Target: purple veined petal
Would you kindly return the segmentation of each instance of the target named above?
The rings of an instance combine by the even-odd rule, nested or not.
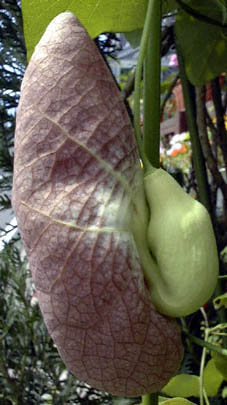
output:
[[[56,344],[60,354],[68,369],[78,378],[95,387],[117,395],[132,396],[159,391],[177,371],[182,357],[182,348],[179,329],[175,320],[161,315],[155,310],[144,282],[143,273],[131,228],[133,209],[132,196],[143,178],[131,124],[115,83],[95,45],[77,19],[69,11],[59,15],[51,22],[36,48],[25,74],[17,117],[15,147],[15,166],[13,190],[13,203],[22,238],[28,257],[42,313],[49,332]]]

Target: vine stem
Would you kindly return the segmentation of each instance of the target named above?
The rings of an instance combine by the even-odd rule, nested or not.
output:
[[[200,391],[200,405],[204,405],[204,397],[207,398],[206,392],[204,387],[203,384],[203,378],[205,363],[207,351],[206,347],[203,347],[200,365],[200,375],[199,379]],[[205,323],[205,333],[204,340],[205,342],[208,341],[209,331],[209,326],[207,316],[205,311],[202,306],[200,309],[200,310],[203,316]],[[207,400],[206,403],[207,405]]]
[[[143,128],[144,150],[147,157],[152,165],[157,168],[160,166],[160,91],[161,58],[161,31],[162,9],[160,0],[153,0],[153,10],[151,23],[152,31],[149,32],[147,51],[144,63],[144,95],[143,99],[144,105]]]
[[[143,69],[143,63],[146,56],[149,39],[151,31],[151,27],[154,23],[154,31],[152,28],[152,37],[155,38],[155,29],[157,29],[156,15],[157,7],[157,3],[160,7],[161,1],[159,0],[149,0],[146,15],[143,31],[140,44],[140,48],[137,65],[135,77],[134,107],[134,120],[135,136],[140,156],[143,162],[144,167],[145,171],[152,165],[152,162],[149,162],[149,159],[146,154],[146,149],[144,149],[142,138],[142,133],[140,125],[140,112],[141,80]],[[156,98],[153,94],[152,99],[152,104],[157,102]],[[151,66],[156,62],[152,60]],[[160,105],[160,93],[158,101]],[[160,121],[160,114],[158,118]],[[158,80],[160,81],[160,75]],[[160,47],[160,41],[159,44]],[[160,59],[159,62],[160,65]]]
[[[139,153],[143,163],[144,168],[144,172],[155,170],[154,166],[159,168],[160,120],[160,65],[161,61],[160,56],[161,22],[162,13],[161,0],[149,0],[146,15],[145,21],[140,44],[140,48],[135,76],[134,107],[134,122],[135,136]],[[140,109],[141,87],[141,81],[144,64],[145,60],[144,77],[144,113],[143,117],[144,125],[144,129],[142,134],[140,122]],[[142,395],[142,405],[158,405],[158,393]]]
[[[196,114],[195,100],[193,100],[192,93],[192,87],[189,82],[186,73],[184,64],[184,60],[182,55],[181,48],[178,39],[175,34],[175,41],[180,70],[179,74],[181,81],[184,99],[186,114],[187,123],[190,134],[190,138],[192,147],[192,153],[195,172],[197,182],[198,186],[199,196],[200,201],[206,208],[210,213],[212,212],[210,198],[206,167],[201,145],[200,143],[198,129],[195,118]]]
[[[223,355],[227,357],[227,349],[220,347],[209,342],[203,340],[192,335],[183,327],[182,330],[189,339],[192,342],[206,348],[210,351],[213,351]]]

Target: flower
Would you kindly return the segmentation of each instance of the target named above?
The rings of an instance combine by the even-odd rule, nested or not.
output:
[[[176,156],[180,153],[184,153],[188,150],[187,149],[185,144],[178,143],[174,144],[167,152],[167,155],[175,157]]]
[[[171,55],[170,62],[169,61],[169,66],[173,67],[177,67],[178,65],[178,59],[176,54],[172,54],[174,55]]]

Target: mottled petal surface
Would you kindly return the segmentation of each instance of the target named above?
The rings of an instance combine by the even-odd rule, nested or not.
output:
[[[159,390],[177,370],[182,356],[182,349],[179,330],[175,320],[162,316],[155,310],[144,282],[143,274],[131,228],[132,196],[138,185],[143,181],[131,123],[115,82],[95,45],[77,19],[69,11],[61,14],[52,21],[36,48],[25,74],[17,117],[15,148],[15,169],[13,191],[13,203],[23,241],[28,257],[45,322],[62,358],[70,371],[93,386],[117,395],[131,396]]]

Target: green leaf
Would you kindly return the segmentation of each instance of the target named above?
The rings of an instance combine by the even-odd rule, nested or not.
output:
[[[142,33],[142,29],[138,29],[129,32],[125,32],[125,35],[130,44],[133,48],[139,47],[141,39]],[[176,0],[163,0],[162,9],[163,16],[170,13],[177,9],[178,5],[177,6]]]
[[[222,393],[222,398],[227,398],[227,386],[223,388]]]
[[[128,41],[132,47],[132,48],[136,48],[139,47],[143,30],[141,29],[137,29],[139,30],[136,30],[125,33],[125,36]]]
[[[162,402],[162,405],[191,405],[189,404],[195,405],[194,403],[184,398],[177,397],[175,398],[169,399],[166,401]]]
[[[158,399],[158,404],[167,405],[194,405],[196,404],[184,398],[177,397],[173,398],[170,399],[170,398],[159,396]],[[142,402],[139,404],[142,405]]]
[[[203,380],[204,386],[205,389],[208,396],[216,396],[218,392],[220,386],[223,380],[223,376],[220,371],[216,368],[214,359],[210,359],[212,360],[209,360],[204,370]]]
[[[194,375],[184,374],[179,374],[172,378],[169,382],[162,390],[163,393],[169,396],[175,397],[183,397],[183,398],[192,396],[197,397],[199,397],[199,377]]]
[[[217,297],[213,300],[213,304],[215,309],[218,310],[223,306],[226,308],[227,308],[227,293],[224,294]]]
[[[169,399],[168,397],[158,396],[158,402],[159,404],[164,402],[165,401]]]
[[[227,380],[227,357],[221,354],[216,352],[212,352],[212,358],[214,359],[215,365],[217,369],[222,375],[225,380]]]
[[[227,28],[205,22],[196,18],[183,10],[179,11],[175,28],[177,37],[179,41],[184,58],[186,71],[189,79],[194,85],[202,85],[227,70]],[[201,14],[218,21],[220,23],[225,22],[227,17],[226,10],[222,3],[215,0],[211,0],[205,4],[204,1],[195,7],[195,0],[191,1],[186,3],[188,5],[192,5],[195,10]]]
[[[60,0],[22,0],[22,6],[24,25],[24,30],[28,56],[30,58],[35,46],[39,41],[47,26],[55,16],[64,11],[68,10],[74,13],[85,27],[92,38],[103,32],[123,32],[132,31],[143,27],[148,0],[112,0],[108,1],[104,0],[88,0],[84,1]]]
[[[197,21],[199,22],[199,18],[202,20],[207,17],[211,19],[212,19],[218,23],[220,23],[224,24],[226,21],[227,16],[227,12],[225,3],[223,3],[223,0],[200,0],[198,3],[198,0],[180,0],[178,4],[182,7],[183,10],[192,15],[195,13],[198,17]]]
[[[177,4],[176,0],[163,0],[162,9],[163,14],[166,14],[171,12],[178,8],[178,4]]]
[[[200,394],[200,381],[199,377],[195,375],[183,374],[179,374],[172,378],[166,386],[162,390],[163,393],[169,396],[180,396],[184,398],[193,396],[198,398]],[[203,381],[204,387],[206,391],[208,396],[213,396],[217,395],[220,386],[224,378],[221,372],[216,368],[214,359],[208,360],[208,362],[204,370]],[[162,403],[167,405],[166,402]]]

